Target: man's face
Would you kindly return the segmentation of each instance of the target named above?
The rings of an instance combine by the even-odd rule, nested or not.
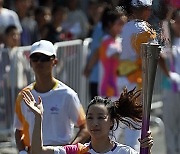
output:
[[[44,54],[40,53],[35,53],[31,55],[30,58],[31,67],[32,67],[35,73],[36,74],[38,75],[43,74],[45,75],[50,74],[52,73],[52,69],[55,64],[56,64],[56,60],[54,56],[48,56]]]

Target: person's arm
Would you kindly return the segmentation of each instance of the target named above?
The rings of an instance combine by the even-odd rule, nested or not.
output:
[[[162,56],[160,56],[159,63],[159,65],[166,76],[169,77],[169,71],[166,65],[165,60]]]
[[[71,144],[84,143],[87,141],[89,141],[87,140],[91,137],[90,136],[87,130],[86,124],[84,124],[80,126],[79,129],[79,130],[75,138],[72,142]]]
[[[90,45],[90,54],[88,58],[88,60],[85,67],[84,72],[83,72],[86,77],[90,77],[89,76],[92,70],[94,65],[98,62],[98,57],[99,59],[98,51],[101,43],[102,37],[103,39],[104,32],[102,28],[102,24],[100,22],[93,28],[93,32],[91,37],[92,39],[92,41]]]
[[[39,101],[40,102],[36,103],[34,98],[30,91],[22,91],[23,99],[26,104],[31,110],[34,113],[35,117],[34,129],[33,130],[31,146],[30,153],[33,154],[54,154],[54,147],[47,147],[43,146],[42,131],[42,120],[43,110],[42,101],[40,97],[39,96]]]
[[[88,62],[85,67],[84,71],[84,75],[87,77],[89,77],[90,74],[92,70],[94,65],[98,62],[99,56],[99,50],[97,49],[90,58]]]
[[[24,128],[23,127],[21,119],[20,121],[21,117],[19,113],[23,112],[21,110],[21,105],[20,105],[22,101],[22,97],[21,93],[19,93],[16,99],[15,103],[15,107],[14,122],[13,124],[15,129],[14,136],[15,134],[16,147],[19,152],[19,154],[27,154],[29,150],[29,148],[27,146],[24,141],[26,137],[22,129],[20,128]]]
[[[43,146],[42,131],[42,115],[37,115],[36,113],[35,117],[34,130],[33,128],[32,140],[30,152],[32,154],[54,154],[54,147],[52,146]]]
[[[35,153],[33,154],[37,153],[41,154],[43,150],[42,139],[42,116],[37,114],[35,114],[35,120],[33,132],[32,136],[31,151],[32,154]]]
[[[15,134],[16,146],[20,154],[21,153],[25,153],[27,150],[25,147],[24,143],[23,142],[23,134],[21,130],[16,129],[15,132]]]
[[[168,69],[165,62],[164,58],[161,56],[160,57],[159,64],[165,75],[172,81],[178,84],[180,84],[180,74],[179,74],[176,72],[174,72]]]
[[[66,111],[68,116],[71,120],[72,122],[78,130],[77,130],[75,135],[74,138],[71,138],[71,144],[76,144],[80,142],[81,143],[85,143],[89,137],[89,135],[86,124],[85,113],[84,109],[81,103],[77,94],[77,93],[73,95],[71,95],[67,101],[66,99],[67,104],[69,104],[65,107],[69,109]]]

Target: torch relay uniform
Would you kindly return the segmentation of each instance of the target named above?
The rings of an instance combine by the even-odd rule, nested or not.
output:
[[[54,154],[100,154],[96,152],[92,149],[91,144],[92,143],[87,143],[83,145],[84,144],[77,143],[79,144],[73,145],[67,145],[63,147],[61,145],[60,147],[56,147],[54,150]],[[135,151],[135,150],[130,147],[126,145],[120,144],[116,142],[115,141],[115,146],[109,151],[103,154],[137,154],[139,153]]]
[[[38,93],[34,88],[35,83],[32,83],[23,90],[30,89],[32,93],[36,100],[37,102],[38,100],[38,96],[42,97],[44,110],[43,119],[43,123],[42,127],[43,131],[43,145],[64,145],[70,143],[73,136],[74,125],[79,126],[85,123],[85,114],[82,106],[77,95],[71,88],[67,86],[63,83],[57,80],[56,79],[56,83],[54,87],[49,91],[45,93]],[[24,144],[29,147],[31,142],[34,123],[34,115],[26,105],[22,99],[22,96],[19,92],[19,94],[16,101],[15,112],[15,116],[14,127],[19,130],[22,130],[24,134]]]
[[[100,67],[99,80],[98,91],[100,96],[109,97],[114,100],[119,97],[119,90],[117,82],[118,81],[117,70],[119,62],[119,59],[112,56],[115,54],[120,54],[122,50],[121,49],[121,38],[118,37],[114,38],[113,38],[108,34],[103,37],[101,45],[99,51],[99,64],[100,62],[99,69]]]
[[[118,72],[120,76],[118,79],[120,90],[121,91],[125,86],[129,89],[133,89],[135,86],[138,89],[142,87],[142,62],[140,54],[141,43],[146,43],[155,39],[156,35],[155,31],[151,29],[149,24],[145,21],[136,19],[130,21],[125,24],[123,28],[121,38],[122,36],[122,52],[120,56],[120,64],[118,70]],[[131,130],[128,128],[126,129],[125,130],[125,144],[129,145],[137,150],[140,147],[137,139],[140,137],[140,131],[135,130]]]

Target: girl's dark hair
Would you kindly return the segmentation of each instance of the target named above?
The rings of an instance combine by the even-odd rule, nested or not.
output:
[[[110,24],[115,22],[115,21],[121,17],[126,15],[125,12],[125,10],[121,7],[117,7],[115,8],[111,6],[109,6],[105,8],[101,18],[102,26],[103,30],[106,31],[109,27]]]
[[[137,101],[137,98],[140,96],[141,92],[140,90],[138,91],[135,90],[135,88],[132,90],[128,91],[126,87],[121,94],[119,99],[115,101],[114,102],[107,98],[103,98],[99,96],[94,97],[94,98],[87,107],[86,116],[90,107],[91,106],[95,104],[104,104],[107,108],[110,116],[113,123],[112,129],[116,130],[118,127],[119,126],[119,122],[121,122],[123,123],[130,128],[136,129],[140,129],[141,127],[140,123],[142,122],[142,105],[140,101]],[[115,128],[114,127],[115,124],[117,124]]]

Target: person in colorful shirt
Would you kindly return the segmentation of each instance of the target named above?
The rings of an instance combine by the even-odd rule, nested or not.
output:
[[[35,115],[34,119],[35,119],[33,134],[32,139],[31,153],[34,154],[40,153],[43,154],[96,154],[100,153],[109,154],[139,154],[134,149],[126,145],[121,144],[114,141],[112,139],[109,135],[109,132],[117,128],[120,122],[121,122],[132,128],[137,129],[141,127],[139,123],[142,119],[142,103],[137,99],[140,95],[141,91],[137,91],[134,87],[134,89],[129,91],[126,89],[122,92],[119,99],[115,101],[113,101],[110,99],[97,96],[91,101],[87,108],[86,116],[87,127],[92,140],[88,143],[84,144],[79,143],[74,145],[56,146],[43,146],[42,126],[43,122],[43,116],[44,112],[43,109],[42,100],[40,96],[38,102],[36,102],[32,94],[29,90],[25,90],[21,92],[21,94],[25,103],[34,114]],[[153,140],[150,132],[149,131],[144,139],[139,139],[142,148],[148,147],[149,154],[151,153],[151,148],[153,144]]]
[[[101,96],[105,96],[113,98],[117,98],[118,97],[120,92],[119,91],[117,83],[117,70],[119,63],[119,56],[121,53],[121,39],[119,36],[123,26],[127,19],[123,11],[116,8],[116,10],[109,10],[107,14],[107,18],[102,22],[104,28],[107,33],[103,38],[99,50],[99,62],[100,66],[99,83],[99,95]]]
[[[44,140],[43,143],[45,145],[63,145],[72,143],[85,142],[89,137],[89,135],[86,128],[85,113],[76,92],[66,85],[53,77],[53,67],[57,64],[56,51],[52,43],[46,40],[41,40],[32,44],[30,55],[30,64],[35,74],[35,82],[31,84],[24,88],[24,90],[27,89],[31,91],[33,96],[37,99],[39,95],[43,100],[44,110],[42,132]],[[34,116],[32,113],[23,102],[21,92],[20,92],[16,99],[15,110],[14,125],[15,129],[15,136],[17,147],[21,154],[26,154],[31,145],[32,136],[34,120]],[[79,131],[74,139],[74,126],[78,127]]]
[[[122,9],[118,8],[114,9],[115,8],[109,8],[107,7],[104,11],[105,17],[103,17],[102,22],[102,27],[103,29],[106,33],[103,37],[99,48],[93,55],[89,61],[88,67],[91,71],[92,66],[98,61],[99,61],[99,72],[98,95],[103,96],[114,98],[118,98],[119,94],[118,86],[117,83],[117,79],[118,75],[117,74],[117,70],[119,63],[119,56],[121,52],[121,46],[120,44],[121,40],[119,36],[123,26],[127,19]]]

